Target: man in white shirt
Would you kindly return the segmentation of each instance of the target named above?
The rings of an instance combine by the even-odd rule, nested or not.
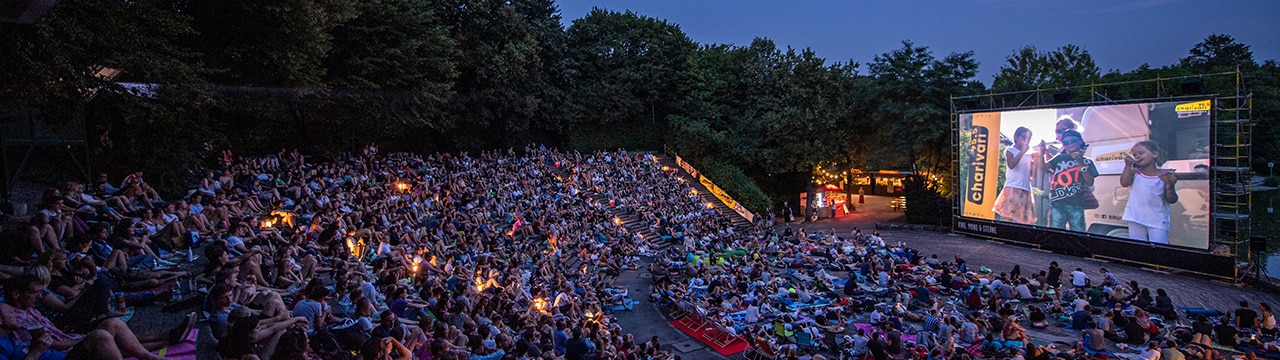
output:
[[[1071,273],[1072,279],[1072,285],[1079,288],[1087,287],[1089,282],[1088,275],[1081,268],[1077,268]]]

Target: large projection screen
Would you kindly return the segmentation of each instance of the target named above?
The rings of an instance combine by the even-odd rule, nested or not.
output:
[[[1209,183],[1211,100],[1127,104],[958,114],[958,173],[959,219],[976,219],[1002,227],[1020,228],[1019,232],[1034,229],[1070,234],[1079,233],[1089,241],[1115,241],[1203,251],[1209,249],[1210,187]],[[1062,136],[1064,129],[1079,132],[1086,147]],[[1126,167],[1135,168],[1131,181],[1123,181]],[[1126,166],[1126,156],[1132,156],[1135,166]],[[1173,182],[1170,192],[1163,186]],[[1092,187],[1086,184],[1092,174]]]

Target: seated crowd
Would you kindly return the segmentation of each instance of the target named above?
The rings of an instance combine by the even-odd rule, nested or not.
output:
[[[746,228],[736,227],[652,155],[622,151],[585,154],[536,147],[469,154],[381,154],[371,145],[338,161],[313,163],[296,151],[261,157],[234,157],[229,151],[182,198],[164,199],[135,172],[116,187],[103,176],[89,188],[77,182],[46,191],[38,211],[21,222],[4,222],[0,280],[5,280],[0,315],[0,358],[20,358],[32,352],[56,359],[160,358],[151,351],[186,339],[197,313],[173,329],[139,333],[120,320],[128,306],[166,301],[174,288],[190,288],[204,295],[197,315],[205,319],[223,359],[330,359],[355,354],[364,359],[675,359],[656,338],[638,340],[624,331],[611,314],[632,308],[631,289],[614,285],[614,277],[647,261],[654,278],[648,297],[682,315],[697,316],[758,348],[791,358],[820,359],[836,353],[877,358],[1088,357],[1109,340],[1159,352],[1172,350],[1193,358],[1214,358],[1211,342],[1232,346],[1242,331],[1274,336],[1275,320],[1265,303],[1250,317],[1247,307],[1215,326],[1201,318],[1181,335],[1169,324],[1178,314],[1168,293],[1122,282],[1103,268],[1095,285],[1081,269],[1066,274],[1056,265],[1026,277],[1018,266],[1002,275],[971,268],[958,256],[949,262],[856,230],[847,236],[776,229],[771,212]],[[1046,327],[1057,321],[1079,332],[1080,346],[1058,351],[1029,342],[1026,327]],[[203,268],[186,269],[192,253],[202,255]],[[643,222],[646,231],[629,231],[623,220]]]
[[[1007,273],[993,273],[987,268],[971,269],[960,256],[946,262],[934,254],[926,257],[903,244],[888,244],[878,233],[866,234],[856,230],[846,237],[831,233],[809,234],[760,222],[750,229],[734,229],[713,211],[679,201],[663,207],[676,212],[657,222],[684,245],[665,250],[650,268],[655,280],[651,298],[670,307],[678,315],[698,316],[726,332],[744,338],[762,352],[790,358],[825,358],[838,351],[844,355],[883,358],[968,358],[972,357],[1093,358],[1108,352],[1107,340],[1124,349],[1131,347],[1150,360],[1158,353],[1185,358],[1212,359],[1219,355],[1213,345],[1236,347],[1239,332],[1257,333],[1261,338],[1250,345],[1258,349],[1280,348],[1275,340],[1276,322],[1268,305],[1260,304],[1258,314],[1245,305],[1232,316],[1221,316],[1218,328],[1207,323],[1176,326],[1179,312],[1165,289],[1150,290],[1133,281],[1124,283],[1103,267],[1093,276],[1078,268],[1068,274],[1055,262],[1035,274],[1023,274],[1020,264]],[[1056,347],[1037,346],[1027,331],[1048,333],[1050,327],[1064,329],[1072,344]]]
[[[610,359],[672,358],[657,338],[638,340],[623,332],[610,314],[633,306],[626,287],[613,286],[613,277],[635,264],[637,251],[655,248],[640,235],[628,231],[609,208],[651,211],[637,200],[652,194],[646,184],[675,180],[651,155],[621,152],[569,153],[540,148],[455,155],[380,154],[371,146],[340,161],[314,164],[295,152],[255,158],[236,158],[225,152],[218,170],[210,171],[181,199],[164,200],[135,172],[117,189],[103,179],[91,193],[74,183],[48,192],[38,215],[6,231],[7,261],[0,274],[24,285],[6,287],[6,297],[18,310],[12,320],[13,352],[78,350],[77,341],[114,341],[123,357],[156,358],[148,351],[187,334],[185,327],[153,335],[135,335],[118,318],[117,297],[132,305],[156,302],[174,286],[195,286],[205,295],[201,309],[223,359],[268,359],[327,358],[355,353],[364,358],[477,359],[525,358]],[[188,250],[202,243],[205,265],[189,274],[179,265]],[[42,342],[25,326],[47,323]],[[37,297],[24,303],[25,291],[30,287]]]

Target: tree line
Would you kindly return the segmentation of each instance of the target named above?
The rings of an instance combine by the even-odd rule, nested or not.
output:
[[[1025,46],[1009,55],[989,87],[976,78],[978,65],[972,52],[941,54],[907,40],[863,65],[853,61],[829,61],[809,49],[784,48],[763,37],[744,45],[696,44],[676,24],[635,13],[595,9],[566,27],[553,0],[348,0],[210,1],[154,0],[110,1],[64,0],[36,25],[0,23],[0,120],[32,115],[53,126],[85,119],[99,161],[118,171],[145,168],[153,182],[174,187],[185,183],[218,150],[228,148],[245,153],[273,153],[288,147],[327,158],[372,142],[388,150],[451,151],[515,147],[531,143],[586,150],[618,147],[655,150],[667,145],[697,165],[752,210],[759,211],[804,190],[816,168],[912,169],[933,174],[951,174],[950,97],[1181,76],[1242,69],[1255,99],[1257,126],[1255,158],[1261,164],[1280,150],[1274,116],[1280,104],[1276,61],[1255,62],[1249,47],[1226,35],[1210,35],[1174,65],[1102,73],[1086,50],[1070,44],[1048,51]],[[1138,83],[1109,90],[1111,99],[1151,97],[1153,85]],[[947,196],[945,184],[913,184],[936,196]],[[1207,92],[1227,93],[1235,83],[1206,82]],[[104,68],[124,70],[114,78],[102,76]]]

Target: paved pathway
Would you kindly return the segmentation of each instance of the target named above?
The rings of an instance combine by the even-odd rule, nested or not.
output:
[[[622,286],[628,286],[633,299],[639,301],[632,311],[615,312],[617,320],[625,332],[633,333],[637,342],[646,341],[653,336],[658,336],[665,348],[675,354],[679,355],[684,359],[725,359],[721,355],[669,324],[672,319],[667,319],[654,303],[646,297],[652,285],[646,269],[649,262],[644,261],[639,270],[631,270],[623,271],[615,281],[615,285]]]

